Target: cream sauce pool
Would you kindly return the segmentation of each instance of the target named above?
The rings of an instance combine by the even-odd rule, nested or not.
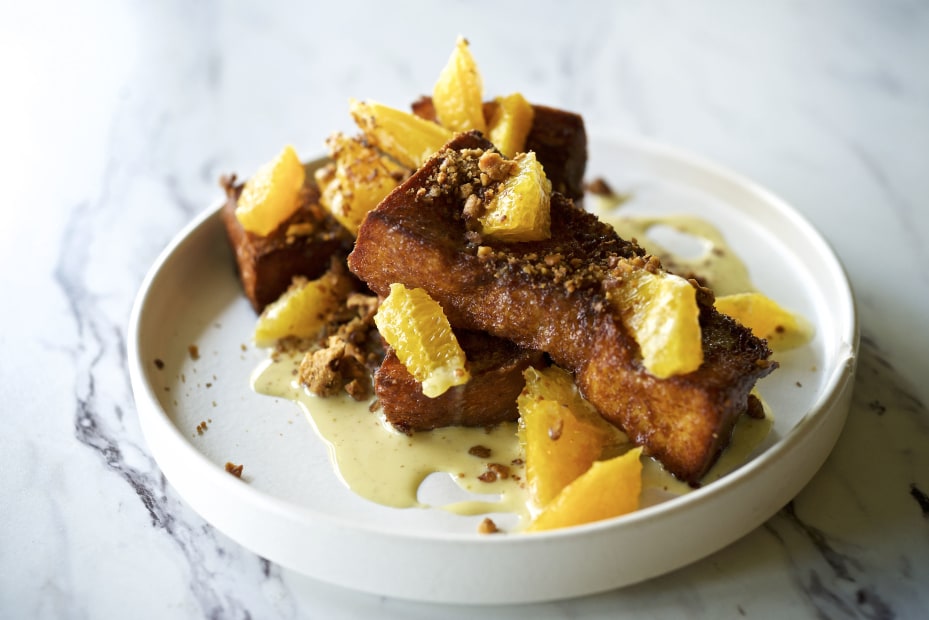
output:
[[[260,393],[296,401],[327,445],[336,470],[346,485],[360,496],[383,505],[400,508],[431,507],[467,515],[501,512],[518,514],[521,519],[529,514],[515,423],[502,424],[492,429],[452,427],[406,435],[392,428],[381,413],[371,411],[370,402],[358,402],[347,396],[321,398],[308,393],[293,377],[303,355],[280,355],[276,360],[267,360],[253,375],[253,389]],[[423,482],[431,473],[446,473],[464,492],[478,496],[467,500],[437,505],[419,491]],[[504,465],[508,470],[507,477],[498,476],[490,483],[480,479],[488,470],[489,464]],[[486,457],[475,456],[470,453],[477,446],[490,454]]]

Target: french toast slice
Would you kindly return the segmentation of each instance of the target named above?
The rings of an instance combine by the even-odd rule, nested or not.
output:
[[[585,126],[582,116],[571,112],[541,105],[533,104],[533,123],[526,139],[525,152],[533,151],[545,170],[554,190],[576,201],[584,196],[584,179],[587,157],[587,140]],[[436,121],[436,114],[431,97],[423,96],[411,105],[413,113],[428,120]],[[493,117],[498,104],[494,101],[488,101],[483,104],[483,114],[488,124]]]
[[[621,239],[614,230],[557,192],[551,195],[551,237],[542,241],[511,243],[493,242],[470,229],[462,209],[467,194],[481,189],[477,159],[493,146],[477,132],[460,134],[368,214],[348,260],[349,268],[378,294],[386,295],[392,282],[425,289],[442,306],[453,328],[478,330],[511,340],[522,348],[545,351],[556,364],[574,373],[579,389],[607,420],[619,427],[678,478],[696,483],[728,444],[736,418],[747,410],[749,393],[756,381],[776,368],[765,342],[753,336],[749,330],[713,309],[710,293],[697,294],[704,360],[696,371],[659,380],[643,368],[640,351],[607,296],[620,262],[631,268],[655,268],[655,263],[638,244]]]
[[[471,379],[464,385],[454,386],[438,397],[430,398],[423,395],[421,385],[409,372],[391,348],[375,374],[375,391],[379,405],[388,421],[397,429],[407,433],[451,426],[489,427],[507,421],[518,420],[517,398],[524,385],[523,371],[530,366],[541,368],[545,366],[544,355],[539,351],[521,349],[511,342],[480,332],[458,330],[456,336],[467,357]]]
[[[235,254],[237,269],[245,293],[256,312],[260,312],[268,304],[275,300],[288,288],[294,276],[304,276],[311,280],[319,277],[329,268],[332,257],[345,257],[351,250],[353,239],[341,225],[319,205],[319,192],[311,174],[307,174],[307,181],[301,191],[299,209],[267,236],[260,236],[245,230],[234,214],[243,186],[234,176],[222,177],[221,182],[227,198],[221,212],[227,235]]]

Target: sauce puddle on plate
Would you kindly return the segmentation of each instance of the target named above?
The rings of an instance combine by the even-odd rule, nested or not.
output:
[[[276,360],[268,359],[253,373],[252,386],[256,392],[296,401],[329,448],[330,456],[341,479],[355,493],[376,503],[397,508],[426,507],[437,508],[464,515],[472,515],[499,512],[516,514],[523,520],[528,514],[524,475],[515,423],[505,423],[491,429],[451,427],[407,435],[394,430],[380,413],[371,411],[371,401],[358,402],[345,395],[323,398],[311,394],[295,380],[295,375],[303,354],[278,354]],[[420,489],[424,481],[433,473],[446,473],[462,490],[479,498],[437,505],[422,499]],[[505,477],[497,472],[487,476],[490,464],[502,465],[508,470]],[[472,451],[487,456],[476,456]]]

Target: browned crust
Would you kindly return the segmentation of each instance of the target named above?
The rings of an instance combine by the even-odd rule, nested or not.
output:
[[[288,288],[294,276],[304,276],[310,279],[318,278],[329,268],[331,257],[345,257],[351,249],[352,239],[340,224],[318,204],[319,194],[310,174],[303,189],[298,210],[269,235],[261,236],[245,231],[235,216],[235,208],[243,185],[236,182],[235,177],[224,177],[221,183],[227,194],[227,199],[221,213],[229,241],[235,253],[236,264],[243,290],[256,312],[260,312],[266,305],[275,300]]]
[[[453,387],[437,398],[423,396],[421,384],[411,375],[391,348],[375,375],[375,390],[379,405],[390,423],[403,432],[427,430],[449,426],[487,427],[518,419],[516,400],[525,383],[522,373],[528,366],[541,367],[545,364],[542,352],[521,349],[509,341],[472,331],[460,331],[455,334],[466,355],[471,378],[466,384]]]
[[[443,160],[458,160],[470,149],[484,150],[492,146],[476,132],[460,135],[387,198],[366,218],[349,259],[349,268],[379,294],[386,295],[392,282],[423,288],[442,305],[453,327],[483,331],[512,340],[523,348],[546,351],[557,364],[572,371],[583,394],[598,410],[682,480],[698,481],[728,443],[735,419],[746,410],[748,395],[756,380],[775,369],[766,344],[733,320],[720,314],[700,295],[705,362],[696,372],[661,380],[650,375],[643,368],[637,346],[606,299],[611,274],[618,261],[644,262],[644,251],[559,194],[552,194],[552,237],[546,241],[506,244],[484,242],[469,232],[462,214],[462,199],[456,190],[436,186],[436,175]]]

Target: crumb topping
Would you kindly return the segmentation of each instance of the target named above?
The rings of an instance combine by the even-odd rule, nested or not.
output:
[[[635,240],[619,240],[607,224],[598,224],[600,230],[596,236],[571,238],[556,242],[547,241],[510,243],[485,239],[481,234],[478,222],[501,182],[517,171],[517,162],[506,159],[494,149],[465,148],[460,150],[448,149],[440,154],[440,162],[427,181],[414,195],[417,200],[429,203],[439,198],[450,199],[459,205],[461,216],[465,223],[467,248],[478,259],[493,269],[495,277],[501,278],[518,274],[534,288],[562,289],[569,295],[581,291],[591,291],[600,296],[605,295],[611,282],[619,282],[625,273],[634,269],[661,270],[662,266],[658,257],[647,255]]]
[[[479,480],[486,483],[494,482],[500,479],[507,479],[510,475],[510,468],[506,465],[498,463],[489,463],[485,471],[477,477]]]
[[[346,301],[343,311],[327,328],[327,333],[320,347],[305,354],[298,371],[298,376],[301,383],[317,396],[332,396],[343,390],[356,400],[366,400],[371,396],[373,388],[371,380],[372,368],[379,360],[379,342],[373,333],[375,329],[373,319],[378,303],[377,297],[352,292]]]
[[[495,523],[491,518],[487,517],[488,518],[484,518],[478,526],[478,533],[483,534],[492,534],[500,532],[500,531]]]
[[[491,449],[485,446],[481,445],[476,445],[471,447],[467,452],[471,455],[480,458],[489,458],[491,455]]]
[[[225,472],[229,473],[237,478],[241,478],[243,473],[244,465],[240,464],[235,464],[231,462],[225,462]]]
[[[504,159],[497,151],[485,151],[480,157],[478,161],[478,166],[481,173],[487,177],[490,181],[499,182],[517,173],[518,167],[517,161]]]

